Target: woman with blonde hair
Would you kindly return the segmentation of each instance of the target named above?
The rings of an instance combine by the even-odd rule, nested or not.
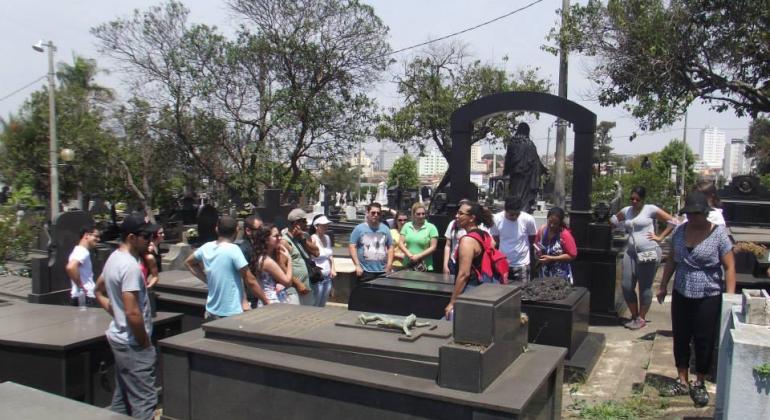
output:
[[[399,247],[405,255],[403,262],[404,265],[418,271],[433,271],[433,259],[432,254],[436,250],[438,237],[438,231],[435,225],[427,221],[427,213],[426,206],[422,203],[417,202],[411,207],[412,215],[412,221],[405,224],[400,232]]]

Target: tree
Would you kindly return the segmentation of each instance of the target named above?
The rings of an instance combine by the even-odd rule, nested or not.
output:
[[[419,186],[419,177],[417,165],[417,161],[409,155],[405,154],[394,162],[393,166],[389,172],[387,184],[390,186],[397,186],[403,189],[416,188]]]
[[[616,125],[616,122],[601,121],[597,127],[594,144],[593,157],[593,162],[596,167],[594,171],[595,176],[599,177],[601,173],[601,166],[611,161],[611,154],[613,149],[611,145],[612,139],[610,132]]]
[[[233,0],[228,3],[233,12],[248,22],[238,29],[233,41],[209,26],[187,24],[189,12],[182,4],[174,1],[96,27],[91,32],[99,39],[101,51],[121,63],[138,87],[137,94],[163,113],[169,136],[205,176],[224,187],[231,199],[254,201],[258,185],[271,186],[278,180],[284,191],[297,190],[304,170],[299,164],[305,159],[334,160],[368,135],[374,102],[364,93],[385,67],[389,47],[385,39],[387,29],[370,7],[351,0],[304,0],[292,2],[273,0]]]
[[[381,140],[391,140],[405,149],[416,146],[423,151],[428,144],[434,144],[448,161],[451,149],[450,116],[456,109],[483,96],[506,91],[525,91],[548,92],[551,86],[550,82],[538,78],[536,70],[523,70],[516,74],[509,74],[502,68],[470,59],[461,45],[454,44],[433,46],[405,63],[404,74],[397,77],[398,91],[403,98],[403,106],[391,108],[381,116],[375,135]],[[524,112],[515,112],[489,118],[475,124],[472,140],[477,141],[486,138],[502,139],[511,136],[517,120]]]
[[[565,29],[553,28],[548,38],[558,44],[563,41],[566,48],[596,59],[596,63],[588,77],[598,85],[598,99],[602,106],[622,105],[638,119],[641,129],[656,129],[674,123],[697,97],[710,105],[714,110],[721,112],[731,109],[739,116],[749,115],[754,117],[770,110],[770,6],[751,0],[710,1],[700,0],[608,0],[606,5],[597,0],[589,0],[586,5],[572,4]]]
[[[348,161],[341,164],[335,164],[323,171],[320,179],[323,184],[329,187],[326,191],[338,192],[349,191],[353,191],[356,189],[360,173],[360,168],[352,167]]]
[[[105,126],[105,107],[111,98],[111,91],[92,82],[98,72],[97,62],[76,55],[72,65],[60,63],[57,75],[59,87],[56,91],[56,119],[59,145],[60,149],[71,148],[75,153],[75,160],[62,166],[59,175],[62,199],[72,198],[78,191],[88,194],[98,193],[107,188],[108,178],[104,175],[110,170],[104,164],[112,151],[113,138]],[[0,176],[17,189],[28,185],[37,196],[45,197],[49,188],[49,146],[48,91],[44,89],[32,93],[20,108],[16,115],[11,115],[7,122],[3,124],[0,140],[3,151],[0,161]]]
[[[766,118],[760,117],[752,121],[749,129],[749,133],[745,155],[750,158],[753,158],[758,174],[763,175],[770,174],[770,120]]]

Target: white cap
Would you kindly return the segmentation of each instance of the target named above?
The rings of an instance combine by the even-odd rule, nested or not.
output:
[[[315,219],[312,224],[315,226],[322,225],[330,224],[331,222],[325,215],[321,215],[321,216]]]

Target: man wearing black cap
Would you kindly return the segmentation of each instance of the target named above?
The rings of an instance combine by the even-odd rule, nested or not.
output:
[[[140,257],[146,250],[152,235],[149,225],[141,215],[128,215],[121,224],[121,245],[109,257],[97,282],[95,293],[97,302],[114,317],[105,334],[113,352],[115,363],[115,389],[111,406],[113,411],[141,419],[152,419],[157,401],[157,394],[154,383],[155,375],[156,351],[151,341],[152,327],[150,305],[140,265]]]

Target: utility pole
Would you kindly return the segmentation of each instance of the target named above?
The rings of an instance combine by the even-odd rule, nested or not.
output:
[[[546,157],[545,155],[546,160],[545,164],[546,168],[548,168],[549,162],[550,144],[551,138],[551,131],[552,125],[548,125],[547,138],[547,142]]]
[[[565,184],[566,132],[566,121],[559,119],[557,122],[557,131],[555,148],[554,191],[554,204],[559,207],[565,208],[566,195]],[[566,51],[566,44],[562,38],[560,47],[559,64],[559,84],[558,93],[561,98],[567,99],[568,65],[568,51]],[[562,25],[561,30],[563,39],[565,33],[565,25],[568,17],[569,7],[569,0],[562,0]]]
[[[686,183],[685,179],[686,175],[686,161],[687,139],[688,113],[685,110],[684,124],[683,135],[683,149],[681,159],[681,172],[680,179],[681,177],[680,194],[679,193],[680,199],[678,205],[680,211],[683,206],[685,191],[685,187]]]

